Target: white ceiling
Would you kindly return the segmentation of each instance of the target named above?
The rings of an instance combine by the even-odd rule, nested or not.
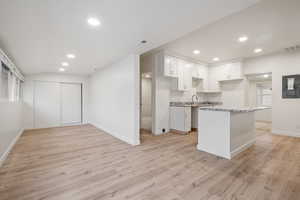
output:
[[[61,62],[67,61],[65,54],[70,53],[76,54],[77,58],[71,61],[65,73],[80,74],[89,74],[97,67],[103,67],[133,52],[144,52],[183,36],[188,33],[201,27],[252,5],[260,0],[135,0],[61,0],[57,1],[51,0],[0,0],[0,45],[10,56],[21,70],[26,74],[45,72],[57,72]],[[88,26],[85,20],[90,16],[95,16],[101,19],[102,27],[95,29]],[[139,46],[140,40],[148,40],[147,45]],[[199,48],[206,47],[199,43]]]
[[[155,51],[163,49],[179,55],[192,58],[207,63],[213,63],[212,59],[215,57],[220,57],[220,62],[230,60],[250,57],[272,53],[282,50],[287,47],[300,44],[300,0],[265,0],[240,12],[224,18],[216,22],[203,27],[179,39],[152,51]],[[248,36],[249,40],[245,43],[241,43],[237,42],[238,38],[244,35]],[[256,48],[261,48],[265,51],[259,54],[254,54],[253,51]],[[193,52],[196,48],[202,52],[198,55],[194,55]]]

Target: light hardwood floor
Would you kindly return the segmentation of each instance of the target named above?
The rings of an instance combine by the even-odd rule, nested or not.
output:
[[[45,199],[49,200],[106,199],[157,200],[200,200],[247,199],[260,200],[264,199],[275,200],[300,200],[300,139],[270,135],[268,125],[258,123],[257,130],[257,143],[251,148],[230,161],[196,150],[196,134],[184,135],[171,134],[156,137],[143,134],[143,141],[142,145],[134,147],[126,144],[101,131],[89,125],[29,131],[24,133],[3,165],[0,169],[0,200],[40,200]]]

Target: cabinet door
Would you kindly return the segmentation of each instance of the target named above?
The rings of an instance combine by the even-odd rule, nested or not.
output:
[[[165,76],[174,77],[178,77],[178,68],[177,59],[173,57],[167,56],[165,56],[164,61],[164,74]]]
[[[186,107],[170,107],[170,128],[175,130],[184,131],[185,125],[185,112],[184,108]]]
[[[242,70],[241,63],[231,63],[227,65],[229,66],[228,67],[227,71],[228,69],[227,75],[228,79],[234,79],[241,78],[242,76]]]
[[[188,64],[187,64],[184,69],[184,90],[187,91],[191,90],[192,88],[192,67]]]
[[[178,60],[178,82],[177,80],[178,84],[177,86],[179,87],[177,89],[180,91],[184,91],[184,62],[182,60]]]
[[[192,89],[192,64],[184,61],[180,60],[178,67],[178,90],[183,91],[187,91]]]
[[[223,74],[222,70],[220,73],[220,67],[211,67],[210,70],[208,82],[208,90],[217,91],[221,90],[220,89],[219,82],[217,81],[221,79],[219,78],[222,77],[222,72]]]
[[[229,63],[227,64],[223,64],[225,65],[218,66],[219,70],[218,80],[228,80],[240,78],[242,77],[241,67],[241,63]]]
[[[189,132],[191,129],[191,107],[170,107],[170,128],[176,130],[185,132]]]
[[[187,132],[191,131],[192,121],[191,117],[192,119],[191,107],[185,107],[185,122],[184,131]]]
[[[207,71],[205,67],[206,66],[198,65],[200,64],[195,64],[193,67],[192,77],[195,78],[201,79],[205,79],[207,76]]]

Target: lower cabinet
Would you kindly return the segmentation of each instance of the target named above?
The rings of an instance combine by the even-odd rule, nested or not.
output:
[[[170,129],[171,129],[183,132],[187,132],[191,131],[191,107],[179,107],[173,106],[171,107],[170,108]]]

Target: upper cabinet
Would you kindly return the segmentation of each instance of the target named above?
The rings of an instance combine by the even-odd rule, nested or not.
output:
[[[191,63],[186,62],[182,60],[179,60],[178,65],[179,66],[178,71],[178,90],[181,91],[188,91],[192,89],[192,80],[193,64]]]
[[[194,64],[192,73],[192,77],[196,79],[207,79],[207,67],[199,64]]]
[[[230,63],[219,66],[218,67],[219,72],[221,72],[220,76],[218,77],[218,81],[227,81],[234,80],[243,79],[242,67],[242,63],[238,62],[234,63]]]
[[[178,59],[173,57],[167,56],[165,56],[164,59],[164,75],[170,77],[178,77]]]
[[[164,58],[164,66],[163,70],[164,76],[176,78],[177,79],[172,79],[172,90],[184,91],[188,91],[193,89],[191,88],[196,88],[196,91],[202,91],[207,89],[208,87],[208,67],[197,63],[189,62],[185,60],[165,55]]]

